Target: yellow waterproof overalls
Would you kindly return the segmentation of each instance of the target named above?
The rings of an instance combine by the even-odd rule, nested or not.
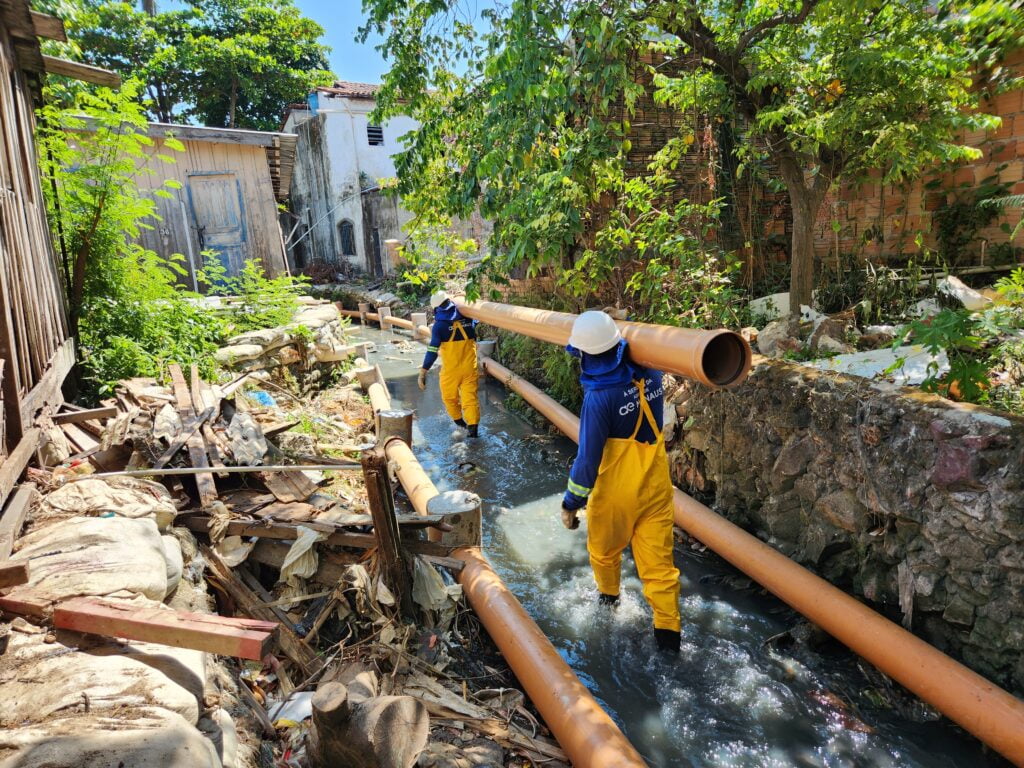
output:
[[[463,419],[467,425],[479,424],[480,412],[478,401],[478,365],[475,341],[469,338],[461,322],[457,320],[452,323],[452,333],[449,339],[440,345],[439,353],[442,363],[442,368],[439,379],[441,395],[447,412],[453,420]]]
[[[653,610],[655,628],[680,631],[679,592],[679,572],[673,561],[673,493],[664,441],[644,392],[643,378],[633,383],[638,387],[640,408],[636,426],[630,438],[610,438],[606,441],[597,478],[587,504],[588,534],[588,551],[598,589],[603,594],[618,595],[620,590],[621,552],[630,544],[643,586],[643,594]],[[636,439],[645,418],[657,437],[654,444],[639,443]]]

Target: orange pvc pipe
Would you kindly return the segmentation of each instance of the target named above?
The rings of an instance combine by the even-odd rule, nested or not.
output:
[[[338,307],[339,314],[346,317],[353,318],[361,318],[361,313],[357,310],[350,310]]]
[[[680,375],[714,388],[736,386],[746,379],[751,367],[752,355],[748,343],[737,333],[727,330],[699,330],[641,323],[616,321],[621,333],[628,342],[630,357],[640,365]],[[563,346],[567,344],[576,315],[491,302],[455,302],[463,315],[491,325]]]
[[[1024,766],[1024,702],[814,574],[676,488],[674,492],[675,523],[845,645],[1018,766]],[[579,418],[532,385],[490,359],[484,359],[485,371],[508,385],[573,440],[578,442]]]
[[[458,577],[468,600],[564,751],[576,768],[645,768],[647,764],[564,660],[476,547],[456,549],[450,554],[465,564]],[[426,515],[430,500],[439,493],[409,447],[398,437],[386,442],[385,455],[395,466],[398,479],[418,514]]]

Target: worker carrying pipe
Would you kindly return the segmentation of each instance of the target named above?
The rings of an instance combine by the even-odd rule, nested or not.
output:
[[[587,507],[587,546],[601,604],[613,607],[619,600],[622,551],[630,544],[647,601],[653,610],[655,643],[660,651],[680,652],[679,572],[673,560],[673,491],[663,433],[663,374],[630,361],[626,342],[612,318],[602,311],[587,311],[574,321],[567,351],[580,359],[580,382],[584,392],[579,431],[579,448],[562,502],[562,520],[567,528],[578,529],[580,509]]]
[[[440,353],[442,364],[439,380],[441,396],[448,414],[457,426],[466,430],[469,438],[478,438],[480,415],[478,396],[478,366],[476,346],[476,321],[463,316],[443,289],[432,294],[430,301],[434,314],[431,337],[418,378],[418,384],[421,391],[426,388],[427,375]]]

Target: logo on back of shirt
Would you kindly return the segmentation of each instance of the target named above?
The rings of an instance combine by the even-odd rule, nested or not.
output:
[[[623,398],[629,398],[628,402],[621,406],[618,412],[620,416],[625,416],[631,414],[639,409],[639,391],[637,386],[633,385],[622,393]],[[658,389],[648,391],[647,387],[653,383],[653,379],[647,378],[645,381],[645,399],[649,402],[662,396],[664,388],[662,384]]]

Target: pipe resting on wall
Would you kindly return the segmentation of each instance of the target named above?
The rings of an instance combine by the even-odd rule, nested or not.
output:
[[[645,768],[647,764],[621,731],[578,678],[476,547],[455,549],[451,554],[465,564],[457,577],[469,602],[562,748],[577,768]],[[429,503],[439,492],[422,468],[409,446],[400,438],[393,438],[385,444],[385,454],[394,467],[400,483],[418,513],[426,514]],[[387,393],[377,368],[376,381],[369,385]],[[391,408],[389,399],[384,408]]]
[[[1024,766],[1024,702],[814,574],[676,488],[674,495],[675,523],[845,645],[1018,766]],[[515,391],[570,438],[578,443],[579,419],[533,385],[487,357],[482,362],[487,373]]]

